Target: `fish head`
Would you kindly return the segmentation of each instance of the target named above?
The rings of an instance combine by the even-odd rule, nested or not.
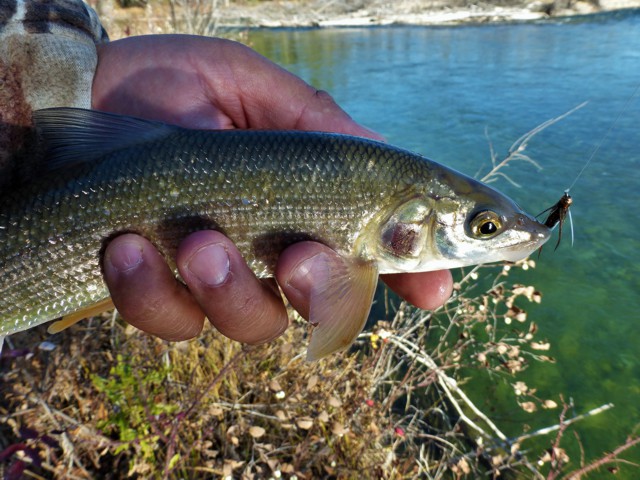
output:
[[[445,169],[438,176],[438,181],[422,188],[410,188],[403,199],[396,200],[380,223],[379,242],[376,255],[381,273],[429,271],[502,261],[514,262],[524,258],[544,244],[550,236],[550,229],[525,212],[508,197],[487,185],[449,169]]]

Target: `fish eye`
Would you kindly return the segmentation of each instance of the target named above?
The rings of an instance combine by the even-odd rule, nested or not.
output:
[[[488,211],[482,211],[476,214],[471,220],[469,224],[470,229],[473,236],[480,239],[487,239],[492,237],[499,233],[502,229],[502,221],[499,215],[492,211],[486,210]]]

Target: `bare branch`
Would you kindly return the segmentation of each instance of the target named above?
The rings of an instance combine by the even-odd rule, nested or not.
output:
[[[570,115],[587,104],[587,102],[586,101],[565,113],[559,116],[546,121],[520,137],[512,145],[509,149],[507,155],[498,163],[497,157],[490,139],[489,144],[491,158],[492,168],[485,176],[481,178],[481,181],[488,183],[495,181],[497,176],[501,176],[507,179],[509,182],[518,187],[520,186],[503,173],[499,171],[515,161],[524,161],[533,165],[539,170],[543,169],[539,164],[523,153],[528,146],[529,141],[545,129]],[[488,135],[486,129],[484,135]]]

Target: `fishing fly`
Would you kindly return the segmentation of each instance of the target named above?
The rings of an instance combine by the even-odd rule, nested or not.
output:
[[[589,165],[611,132],[622,116],[627,110],[633,98],[637,95],[640,90],[640,83],[628,99],[620,112],[598,144],[582,168],[569,187],[564,192],[560,200],[550,207],[544,210],[535,217],[537,218],[548,212],[546,219],[542,223],[549,228],[554,229],[557,225],[559,228],[558,239],[554,251],[557,249],[562,239],[563,225],[568,216],[569,222],[571,234],[571,244],[573,247],[574,239],[574,234],[573,225],[570,208],[573,202],[572,198],[569,194],[570,189],[574,186],[583,173]],[[538,251],[538,258],[542,250],[542,245]],[[585,104],[583,104],[576,108],[579,108]]]
[[[559,228],[559,233],[557,242],[554,251],[557,250],[562,238],[563,225],[567,217],[569,218],[571,237],[571,243],[573,247],[574,239],[573,224],[571,216],[570,207],[573,201],[567,190],[566,190],[558,202],[552,206],[546,209],[536,216],[536,218],[547,212],[549,212],[543,224],[553,230],[558,224]],[[541,246],[538,251],[538,256],[540,256],[543,246]]]

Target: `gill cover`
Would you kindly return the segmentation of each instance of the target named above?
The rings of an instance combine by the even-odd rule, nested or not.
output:
[[[393,257],[408,267],[419,262],[423,251],[427,245],[432,209],[422,198],[414,198],[396,208],[391,215],[382,226],[380,242],[384,253]]]

